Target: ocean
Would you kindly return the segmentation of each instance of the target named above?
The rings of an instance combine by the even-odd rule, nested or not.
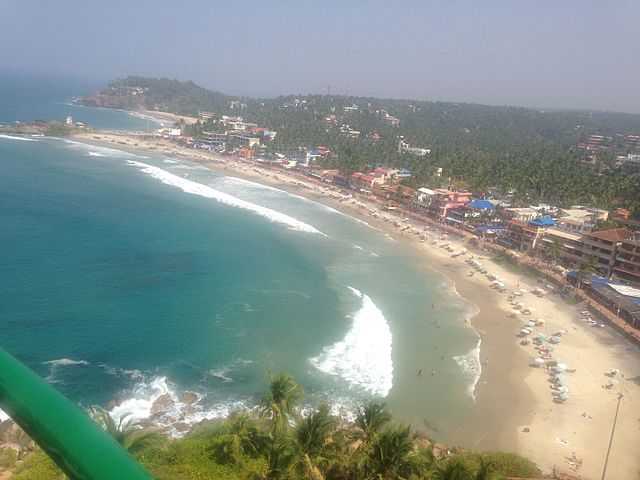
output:
[[[441,439],[474,407],[473,391],[480,371],[478,335],[464,323],[474,310],[457,296],[446,279],[399,242],[363,222],[321,204],[278,189],[212,171],[186,161],[160,155],[142,155],[55,138],[0,136],[0,249],[0,344],[81,406],[104,405],[115,417],[150,418],[179,435],[190,425],[257,405],[272,373],[289,372],[304,388],[307,405],[328,401],[336,413],[349,417],[359,403],[371,398],[386,399],[395,417],[436,432]],[[52,81],[30,96],[34,82],[4,82],[0,92],[0,122],[63,118],[68,115],[99,128],[143,130],[150,124],[120,111],[73,106],[68,99],[85,92],[51,87]],[[159,415],[152,411],[153,402],[162,396],[171,399],[169,411]]]

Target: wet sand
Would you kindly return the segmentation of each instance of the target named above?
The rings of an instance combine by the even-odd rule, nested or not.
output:
[[[598,478],[610,432],[616,393],[602,388],[606,378],[603,373],[610,368],[620,368],[628,379],[640,377],[640,352],[637,347],[611,329],[594,329],[577,320],[579,307],[567,305],[558,295],[550,294],[541,299],[527,292],[521,300],[535,309],[535,317],[544,319],[547,324],[539,330],[546,334],[559,330],[567,332],[553,355],[577,370],[569,376],[571,397],[565,404],[555,404],[552,399],[546,372],[529,366],[530,359],[536,355],[531,346],[521,346],[516,335],[523,324],[523,319],[509,316],[513,309],[506,299],[507,294],[489,288],[489,279],[478,273],[468,277],[470,269],[463,259],[473,254],[512,291],[518,288],[529,292],[538,285],[535,279],[495,262],[485,254],[450,236],[446,238],[454,250],[469,249],[468,254],[452,258],[451,253],[430,242],[421,243],[416,235],[404,232],[391,221],[383,221],[381,217],[387,217],[400,224],[403,220],[393,214],[380,211],[380,206],[363,198],[345,200],[335,189],[283,171],[266,169],[227,157],[222,158],[208,153],[184,149],[165,141],[145,141],[138,138],[98,134],[100,139],[91,134],[80,135],[76,140],[112,147],[172,155],[198,162],[217,171],[280,188],[326,204],[359,219],[403,242],[417,254],[426,268],[443,273],[462,297],[479,309],[470,324],[482,338],[481,351],[482,375],[476,389],[476,404],[471,414],[460,420],[458,428],[447,434],[447,440],[453,444],[485,450],[497,449],[521,453],[535,461],[546,473],[554,469],[581,474],[585,478]],[[621,410],[614,452],[616,460],[610,464],[609,478],[634,478],[640,470],[640,458],[637,447],[640,433],[640,381],[621,381],[625,396]],[[408,399],[389,399],[395,413],[403,408],[403,402],[416,401]],[[442,234],[432,225],[428,231],[429,238],[438,239]],[[410,419],[418,428],[425,427],[421,422]],[[381,215],[377,218],[371,215],[373,209]]]

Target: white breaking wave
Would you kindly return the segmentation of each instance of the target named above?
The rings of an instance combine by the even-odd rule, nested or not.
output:
[[[176,170],[187,170],[198,171],[196,170],[205,171],[210,171],[207,167],[194,165],[188,165],[177,162],[174,162],[175,166],[171,167],[171,169]]]
[[[327,235],[310,225],[285,214],[238,198],[215,189],[209,186],[195,182],[173,174],[158,167],[144,163],[135,161],[129,161],[129,164],[139,167],[145,173],[161,181],[162,183],[176,187],[187,193],[213,199],[225,205],[251,211],[266,218],[275,223],[279,223],[285,225],[291,229],[302,232],[319,234],[327,238]]]
[[[88,155],[96,157],[105,157],[128,158],[132,158],[145,159],[149,157],[136,154],[113,148],[99,146],[85,143],[68,139],[62,139],[65,143],[72,147],[79,148],[83,148],[89,150]]]
[[[29,138],[25,137],[8,135],[4,134],[0,134],[0,138],[12,140],[24,141],[31,142],[38,142],[39,140],[33,138]]]
[[[224,179],[225,183],[234,183],[277,192],[285,194],[291,197],[296,198],[320,207],[329,212],[346,217],[356,222],[364,225],[372,229],[378,230],[365,221],[342,212],[328,205],[310,199],[301,195],[295,194],[282,189],[236,177],[226,176]]]
[[[121,376],[128,377],[134,380],[139,380],[144,378],[143,374],[140,370],[136,369],[126,369],[115,367],[102,363],[96,365],[104,370],[107,375],[117,376]]]
[[[482,367],[480,357],[481,338],[478,338],[476,346],[464,355],[454,356],[453,359],[461,368],[465,376],[469,379],[468,394],[475,402],[476,398],[476,389],[482,373]]]
[[[57,372],[60,367],[75,366],[85,366],[89,365],[89,362],[82,360],[75,360],[67,358],[61,358],[43,362],[44,365],[49,365],[49,375],[45,379],[50,383],[59,383],[59,380],[56,379]]]
[[[228,367],[221,367],[223,368],[213,369],[209,370],[209,375],[222,381],[226,383],[227,382],[233,382],[233,378],[227,375],[229,374],[231,369]]]
[[[89,365],[89,362],[82,360],[75,360],[67,358],[60,358],[62,359],[57,359],[43,362],[43,364],[54,366],[64,366],[85,365]]]
[[[232,412],[249,408],[246,403],[239,400],[227,402],[206,407],[202,405],[202,396],[195,392],[184,392],[196,397],[193,401],[189,401],[183,396],[179,396],[169,384],[166,377],[155,377],[148,382],[142,381],[134,387],[133,396],[111,409],[109,413],[116,422],[123,421],[137,423],[144,421],[148,421],[158,426],[166,428],[168,433],[175,437],[180,437],[186,433],[185,429],[177,429],[178,425],[186,425],[190,427],[206,420],[228,417]]]
[[[370,256],[375,257],[379,257],[379,255],[373,251],[367,250],[363,247],[357,244],[352,244],[352,247],[358,250],[362,251],[366,251]]]
[[[0,409],[0,423],[1,423],[11,418],[7,415],[4,411]]]
[[[390,328],[382,312],[367,295],[352,287],[348,287],[352,293],[362,300],[361,308],[354,314],[352,325],[344,339],[330,346],[324,348],[321,354],[309,360],[315,367],[326,373],[338,376],[346,380],[350,385],[360,387],[373,394],[386,397],[391,389],[393,381],[392,336]]]

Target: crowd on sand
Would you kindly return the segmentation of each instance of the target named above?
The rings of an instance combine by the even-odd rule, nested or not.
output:
[[[525,405],[513,405],[520,412],[512,425],[506,425],[516,442],[510,448],[534,460],[545,471],[560,470],[587,478],[599,478],[608,444],[617,403],[621,399],[614,444],[611,453],[608,478],[636,478],[640,469],[640,457],[637,446],[640,439],[640,348],[611,324],[607,311],[598,308],[581,292],[570,286],[544,262],[524,256],[513,257],[507,251],[453,227],[443,225],[406,210],[385,210],[384,204],[371,197],[329,185],[295,172],[271,168],[237,158],[184,148],[167,139],[110,133],[88,132],[76,136],[75,140],[124,149],[157,153],[200,163],[206,167],[277,187],[319,201],[361,220],[421,253],[430,265],[450,278],[465,299],[480,306],[480,312],[470,321],[481,337],[483,372],[477,390],[479,402],[499,386],[493,384],[492,370],[515,376],[517,381],[510,386],[514,391],[505,393],[506,398],[526,398]],[[512,358],[505,358],[505,351],[518,351]],[[482,310],[489,300],[492,306]],[[516,396],[515,389],[524,393]]]

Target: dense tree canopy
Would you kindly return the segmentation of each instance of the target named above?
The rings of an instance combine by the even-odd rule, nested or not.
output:
[[[333,152],[321,165],[338,168],[348,173],[379,165],[410,168],[414,174],[409,185],[447,186],[451,184],[485,192],[491,188],[501,193],[513,192],[516,203],[524,204],[541,201],[558,203],[562,205],[583,204],[604,208],[627,207],[640,214],[640,172],[615,169],[615,153],[632,153],[628,145],[621,143],[626,134],[640,135],[640,115],[599,112],[567,111],[546,111],[528,108],[489,106],[471,104],[321,95],[288,96],[266,99],[238,98],[207,90],[191,82],[137,77],[130,77],[111,83],[110,89],[138,87],[144,89],[143,104],[148,108],[195,115],[201,111],[212,111],[219,115],[240,115],[246,120],[279,132],[274,141],[268,144],[269,150],[296,156],[303,148],[325,145]],[[584,153],[575,147],[592,133],[611,137],[611,150],[598,152],[596,165],[584,164]],[[431,149],[431,154],[422,157],[397,151],[401,136],[409,145]],[[212,122],[205,125],[197,124],[187,131],[199,136],[203,130],[217,131],[218,126]],[[347,137],[341,129],[346,126],[361,133],[357,138]],[[398,119],[400,126],[392,126],[388,120],[389,115]]]
[[[111,434],[159,480],[177,480],[215,479],[226,480],[387,480],[502,479],[506,477],[535,478],[541,474],[535,464],[517,455],[506,453],[476,453],[453,448],[453,454],[438,456],[432,442],[409,427],[394,423],[383,403],[369,403],[359,410],[355,423],[348,423],[331,415],[329,408],[325,403],[301,415],[302,390],[290,376],[281,374],[273,377],[260,412],[240,412],[223,421],[206,422],[181,439],[172,439],[140,425],[124,422],[114,423],[102,409],[93,409],[95,420]],[[36,449],[19,462],[11,458],[6,466],[15,468],[15,480],[62,480],[65,476],[42,451]],[[147,438],[135,446],[127,440],[134,438]]]

